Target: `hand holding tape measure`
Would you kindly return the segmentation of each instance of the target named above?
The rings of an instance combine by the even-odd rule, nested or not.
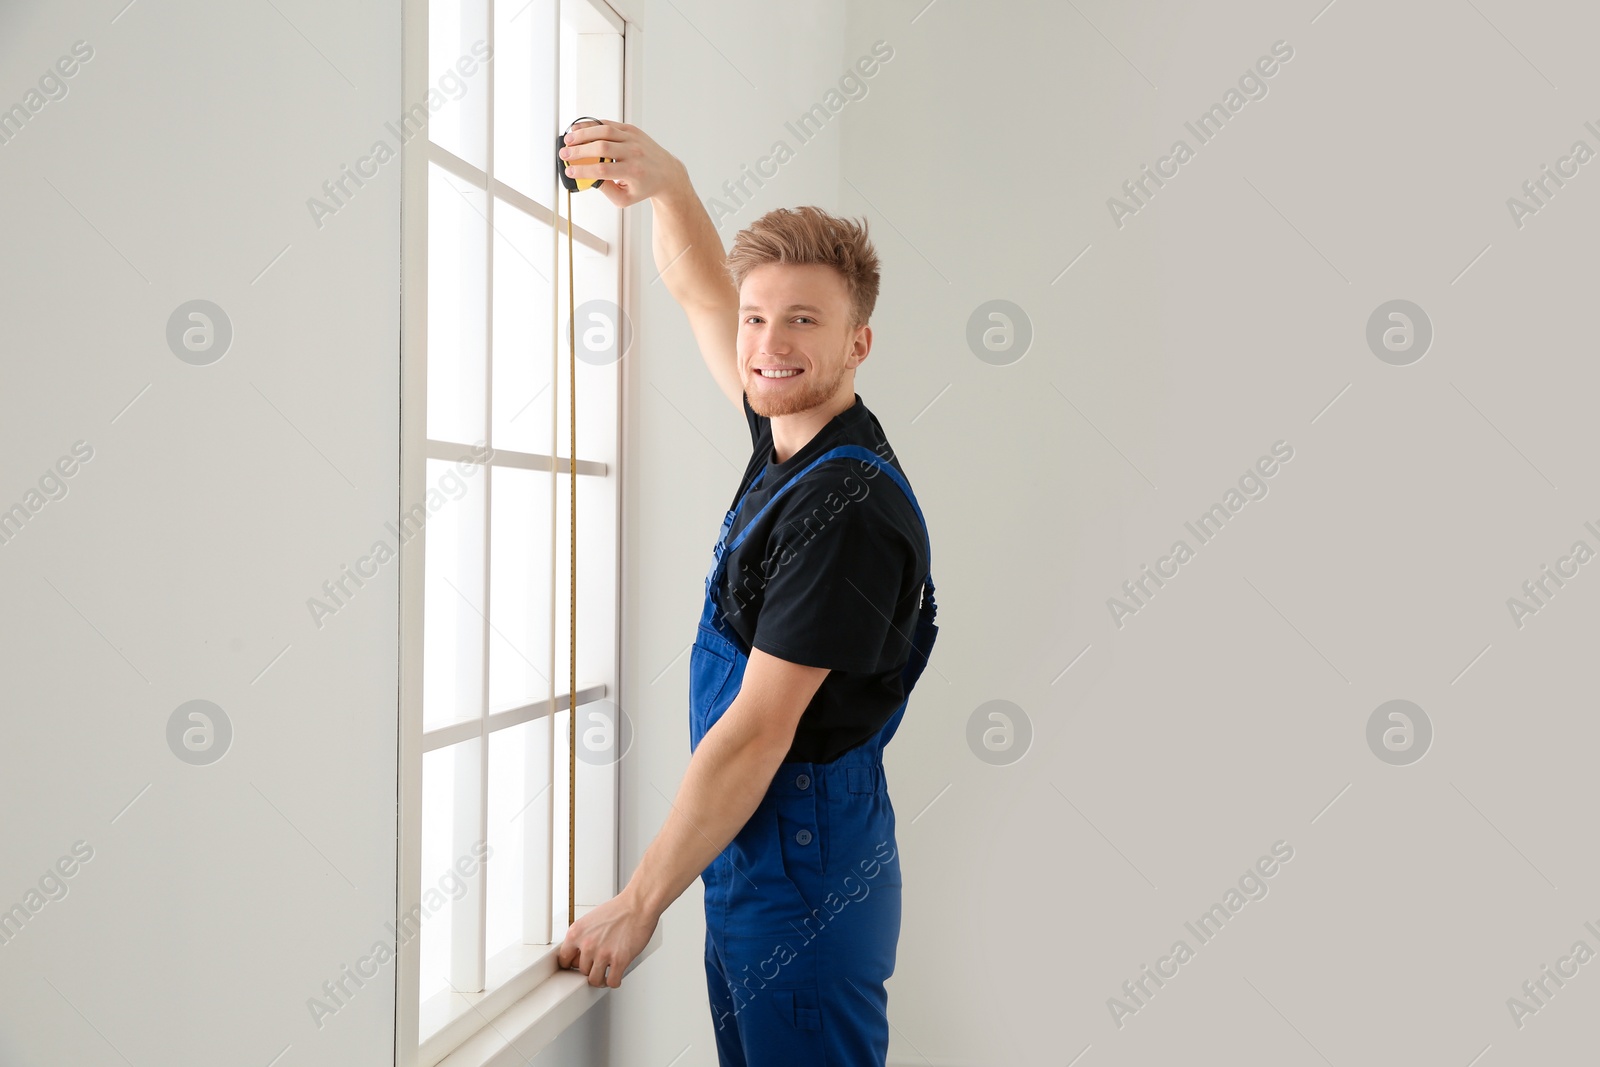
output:
[[[667,185],[680,179],[687,181],[687,173],[680,162],[636,126],[584,116],[575,120],[557,140],[557,172],[563,188],[576,193],[596,186],[617,207],[627,207],[654,195]]]

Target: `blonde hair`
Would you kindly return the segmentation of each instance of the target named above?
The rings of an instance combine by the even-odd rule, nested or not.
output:
[[[855,328],[867,323],[874,309],[880,285],[878,257],[869,239],[866,222],[836,217],[818,207],[807,205],[795,209],[781,208],[769,212],[738,233],[725,263],[736,289],[755,268],[772,263],[802,265],[819,264],[833,267],[845,281]]]

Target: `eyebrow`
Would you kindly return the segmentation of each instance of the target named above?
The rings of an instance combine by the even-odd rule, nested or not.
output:
[[[813,312],[818,314],[822,314],[822,309],[811,305],[801,304],[791,304],[786,310],[791,311],[800,310]],[[742,305],[739,310],[742,312],[753,311],[760,311],[763,309],[758,305]]]

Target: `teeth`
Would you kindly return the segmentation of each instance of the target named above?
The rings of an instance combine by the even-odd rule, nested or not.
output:
[[[773,371],[765,369],[759,370],[763,377],[775,378],[788,377],[799,373],[798,370]]]

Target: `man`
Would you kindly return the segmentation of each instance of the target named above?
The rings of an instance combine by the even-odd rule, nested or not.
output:
[[[751,427],[753,454],[715,546],[691,663],[690,762],[672,810],[624,890],[570,926],[558,960],[587,974],[590,984],[616,986],[666,908],[698,875],[705,883],[707,980],[720,1064],[759,1067],[883,1064],[888,1042],[885,981],[893,971],[901,914],[901,875],[882,758],[936,637],[928,536],[920,509],[878,421],[854,391],[855,371],[870,354],[879,269],[864,226],[809,207],[771,212],[740,233],[727,255],[681,164],[633,125],[607,122],[571,130],[562,158],[614,160],[568,167],[572,177],[606,179],[599,187],[619,207],[649,198],[655,207],[654,254],[663,279],[688,316],[711,376]]]

